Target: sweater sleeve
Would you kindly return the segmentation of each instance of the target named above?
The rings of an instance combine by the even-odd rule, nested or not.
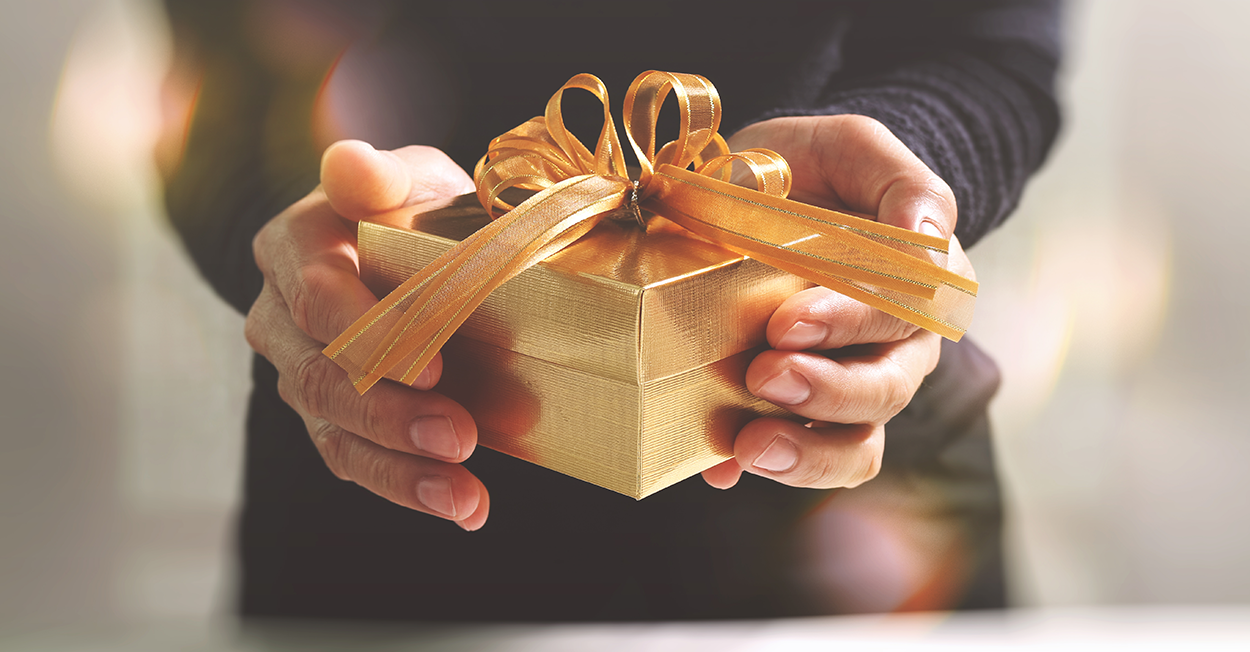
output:
[[[306,75],[274,70],[273,63],[262,59],[241,27],[246,19],[243,2],[199,3],[189,0],[169,0],[166,5],[175,34],[176,55],[190,58],[201,80],[182,160],[165,183],[166,213],[197,267],[219,295],[240,312],[246,312],[260,292],[263,280],[252,255],[251,240],[268,220],[312,190],[318,182],[318,157],[311,134],[312,106],[325,66],[308,65]]]
[[[842,58],[835,72],[820,79],[808,79],[808,87],[821,89],[809,98],[771,111],[762,116],[850,114],[866,115],[883,123],[952,187],[960,213],[956,233],[965,247],[973,244],[1005,219],[1018,203],[1028,176],[1041,165],[1060,127],[1054,80],[1059,60],[1059,4],[1057,0],[1032,0],[1008,2],[966,1],[907,3],[880,0],[863,5],[853,14],[838,51],[829,56]]]

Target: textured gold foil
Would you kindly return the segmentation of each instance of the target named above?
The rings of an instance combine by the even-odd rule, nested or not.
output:
[[[486,298],[445,349],[445,380],[440,389],[460,400],[476,418],[482,445],[635,498],[643,497],[732,457],[732,438],[747,421],[758,416],[789,414],[745,391],[743,379],[746,367],[763,340],[770,313],[787,297],[811,283],[727,251],[654,216],[645,231],[629,222],[606,220],[578,242],[516,276]],[[490,220],[475,198],[469,194],[442,205],[392,213],[359,225],[361,278],[381,297]]]

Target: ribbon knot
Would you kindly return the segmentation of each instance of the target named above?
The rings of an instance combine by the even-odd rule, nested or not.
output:
[[[627,206],[630,215],[639,226],[645,230],[646,226],[645,220],[642,214],[638,199],[638,194],[639,182],[634,179]]]
[[[605,217],[625,211],[642,223],[642,209],[651,211],[727,248],[842,293],[956,341],[970,322],[977,284],[944,268],[947,241],[787,199],[793,177],[784,157],[763,148],[731,153],[720,132],[721,101],[712,83],[698,75],[649,71],[635,79],[624,98],[624,130],[641,167],[637,180],[629,177],[604,84],[594,75],[577,74],[551,97],[544,113],[493,139],[473,172],[479,201],[494,219],[393,291],[325,349],[325,353],[348,371],[361,394],[386,375],[410,385],[457,328],[490,293],[512,277],[577,240]],[[589,90],[603,104],[603,125],[593,153],[565,128],[561,104],[565,89]],[[671,93],[676,98],[680,118],[677,138],[656,149],[659,111]],[[733,161],[742,161],[755,177],[756,190],[728,183]],[[538,192],[515,206],[501,197],[511,187]]]

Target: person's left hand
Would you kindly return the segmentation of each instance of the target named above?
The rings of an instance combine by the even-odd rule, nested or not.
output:
[[[760,418],[746,425],[734,440],[734,458],[702,473],[710,485],[726,489],[737,483],[743,470],[793,486],[818,488],[853,487],[875,477],[881,466],[886,423],[909,403],[925,376],[935,368],[940,355],[940,337],[826,288],[816,287],[787,298],[770,319],[766,335],[772,349],[759,354],[747,370],[746,385],[752,393],[813,421],[807,425],[777,418]],[[956,205],[952,190],[882,124],[859,114],[772,119],[743,129],[728,141],[734,151],[756,147],[771,149],[786,157],[794,173],[792,199],[826,208],[875,215],[880,222],[952,240],[947,267],[969,277],[973,269],[954,235]]]

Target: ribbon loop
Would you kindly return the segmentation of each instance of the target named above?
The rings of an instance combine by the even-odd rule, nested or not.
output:
[[[785,197],[789,194],[793,178],[787,161],[777,153],[764,149],[750,149],[739,152],[717,156],[696,167],[696,174],[710,176],[724,169],[727,173],[731,164],[736,160],[744,162],[754,176],[758,191],[772,196]]]
[[[639,181],[644,190],[643,197],[648,196],[647,188],[657,165],[669,164],[684,168],[696,159],[717,138],[721,115],[719,96],[711,83],[701,76],[689,74],[648,71],[639,76],[631,85],[624,100],[624,124],[627,137],[639,160],[642,172]],[[660,110],[670,91],[676,95],[679,113],[678,137],[656,152],[657,129]]]
[[[595,76],[583,73],[573,77],[548,101],[545,114],[547,130],[554,142],[578,160],[581,173],[603,176],[623,176],[626,170],[619,140],[611,114],[607,87]],[[590,92],[603,104],[603,125],[594,155],[570,132],[566,129],[562,117],[561,102],[565,89],[582,89]]]
[[[544,113],[493,139],[473,172],[479,201],[495,219],[397,288],[325,349],[325,353],[346,369],[362,394],[385,375],[410,385],[461,323],[495,289],[520,272],[577,240],[607,215],[623,208],[645,208],[729,249],[840,292],[956,341],[970,322],[977,284],[944,268],[947,241],[787,199],[794,178],[787,162],[779,154],[761,148],[732,153],[718,131],[721,117],[720,98],[712,84],[699,75],[649,71],[635,79],[624,99],[624,130],[642,168],[638,181],[628,179],[621,146],[610,112],[607,89],[598,78],[584,73],[573,77],[549,99]],[[588,90],[604,105],[603,127],[593,153],[565,128],[561,104],[565,89]],[[678,138],[657,149],[657,123],[662,105],[671,94],[678,101]],[[728,183],[735,160],[743,162],[755,178],[756,190]],[[513,187],[539,191],[516,207],[501,199],[501,193]]]

